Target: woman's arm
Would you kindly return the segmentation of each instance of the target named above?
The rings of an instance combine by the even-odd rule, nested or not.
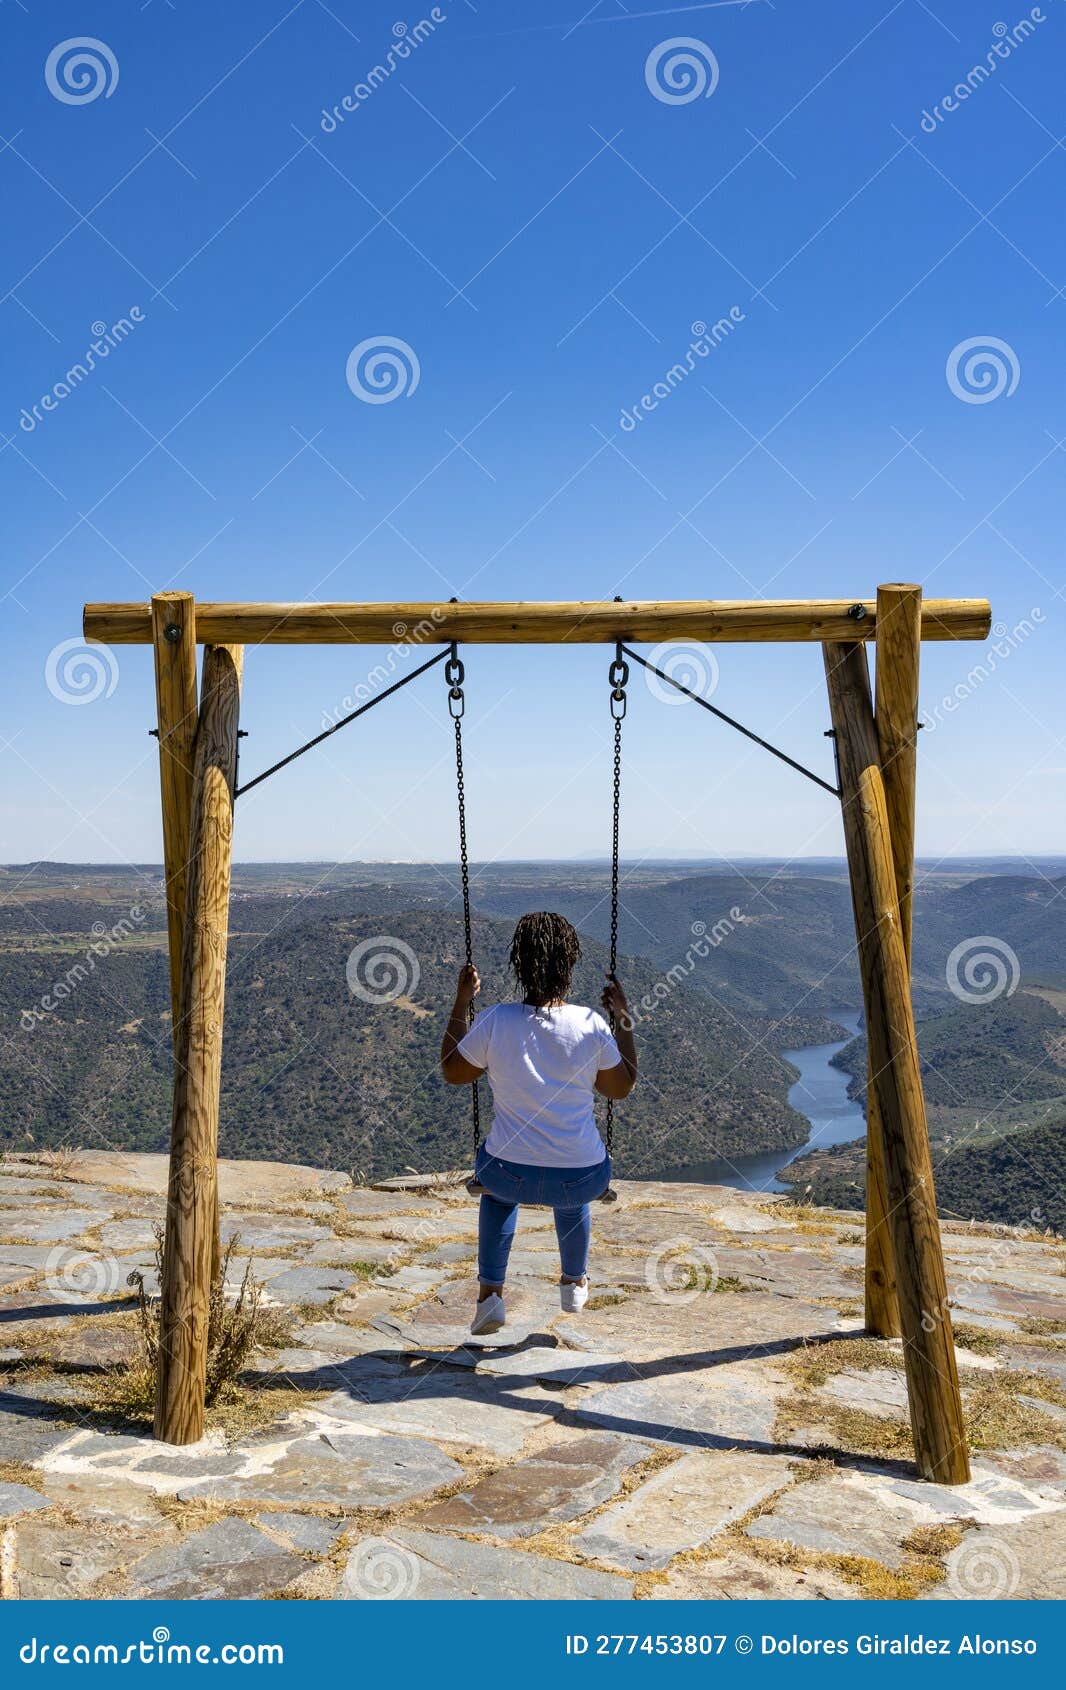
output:
[[[457,1085],[473,1083],[485,1070],[472,1064],[459,1054],[457,1047],[469,1029],[469,1007],[480,988],[480,980],[475,966],[467,963],[460,971],[455,999],[442,1041],[440,1057],[443,1076],[448,1083]]]
[[[623,990],[616,977],[610,976],[602,994],[603,1009],[615,1021],[614,1034],[621,1059],[619,1064],[598,1074],[595,1083],[595,1089],[600,1095],[618,1102],[628,1096],[636,1082],[638,1067],[633,1030],[633,1024]]]

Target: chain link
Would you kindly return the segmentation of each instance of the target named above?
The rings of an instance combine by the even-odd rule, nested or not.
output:
[[[621,642],[616,645],[615,658],[609,669],[610,705],[614,734],[613,759],[612,842],[612,868],[611,872],[609,972],[613,980],[617,967],[618,943],[618,905],[621,773],[622,724],[626,711],[626,687],[630,671],[623,657]],[[614,1101],[607,1099],[604,1140],[608,1156],[613,1154]],[[615,1029],[615,1017],[612,1011],[609,1017],[612,1033]]]
[[[472,935],[462,736],[462,719],[465,709],[465,698],[462,683],[465,678],[465,670],[453,642],[449,660],[445,667],[445,678],[448,685],[448,708],[454,723],[461,879],[466,965],[473,964]],[[475,1162],[480,1142],[480,1105],[478,1082],[474,1081],[471,1087],[471,1126],[473,1154]],[[476,1014],[475,1004],[471,1002],[468,1013],[468,1025],[472,1025]]]

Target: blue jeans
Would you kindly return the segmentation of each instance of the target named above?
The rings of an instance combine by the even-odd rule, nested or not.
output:
[[[595,1165],[581,1168],[555,1168],[521,1164],[488,1155],[483,1146],[479,1149],[474,1173],[485,1189],[480,1201],[479,1222],[479,1278],[483,1284],[503,1286],[521,1203],[553,1207],[563,1277],[579,1280],[586,1272],[591,1232],[589,1204],[601,1196],[611,1181],[610,1157]]]

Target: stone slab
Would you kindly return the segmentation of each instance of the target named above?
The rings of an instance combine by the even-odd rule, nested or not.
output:
[[[390,1291],[400,1293],[405,1297],[435,1291],[445,1278],[443,1271],[434,1268],[415,1265],[401,1266],[386,1277],[376,1277],[373,1283],[380,1287],[385,1285]]]
[[[22,1240],[28,1243],[56,1243],[68,1241],[101,1222],[101,1211],[97,1209],[40,1210],[30,1209],[0,1212],[0,1239]]]
[[[236,1500],[247,1503],[311,1504],[334,1503],[340,1508],[388,1506],[421,1498],[462,1478],[462,1469],[434,1445],[416,1438],[377,1437],[346,1430],[321,1430],[276,1446],[276,1452],[260,1448],[242,1470],[196,1479],[181,1489],[179,1499]]]
[[[479,1372],[505,1380],[535,1380],[547,1389],[567,1389],[578,1385],[589,1386],[609,1384],[632,1379],[634,1372],[632,1364],[620,1356],[591,1351],[577,1351],[534,1344],[526,1348],[509,1351],[500,1349],[485,1351],[467,1349],[464,1353],[471,1357]]]
[[[139,1338],[131,1328],[103,1318],[98,1325],[67,1331],[61,1327],[41,1325],[37,1336],[39,1341],[46,1340],[49,1353],[54,1359],[61,1356],[64,1367],[88,1372],[103,1371],[128,1362],[138,1354]],[[32,1335],[24,1334],[22,1341],[24,1352],[35,1353]]]
[[[98,1522],[105,1527],[136,1525],[141,1528],[159,1528],[160,1514],[151,1491],[130,1482],[124,1476],[113,1477],[95,1470],[87,1473],[44,1473],[44,1491],[50,1502],[63,1509],[67,1517],[75,1515],[84,1523]]]
[[[1066,1389],[1066,1350],[1051,1350],[1038,1345],[1020,1343],[1004,1345],[999,1352],[1001,1360],[1010,1367],[1041,1374],[1054,1380]]]
[[[398,1247],[379,1240],[359,1238],[338,1238],[332,1235],[327,1239],[312,1246],[304,1258],[306,1264],[317,1265],[346,1266],[356,1264],[378,1267],[384,1266],[394,1261],[398,1253]]]
[[[400,1339],[392,1339],[365,1326],[354,1326],[342,1320],[322,1320],[303,1325],[299,1329],[298,1335],[301,1342],[316,1350],[346,1355],[368,1354],[403,1349]]]
[[[50,1600],[85,1599],[99,1579],[121,1575],[129,1559],[172,1534],[173,1529],[164,1525],[148,1531],[127,1524],[121,1533],[103,1533],[98,1524],[56,1523],[34,1515],[17,1522],[14,1529],[13,1584],[19,1600]]]
[[[0,1519],[6,1520],[32,1513],[43,1511],[51,1506],[51,1501],[29,1486],[0,1480]]]
[[[637,1362],[674,1358],[710,1369],[720,1362],[739,1360],[754,1350],[798,1348],[805,1340],[824,1335],[840,1336],[841,1322],[831,1309],[802,1300],[758,1292],[702,1293],[690,1299],[632,1295],[621,1302],[567,1319],[566,1342],[617,1352]]]
[[[756,1234],[777,1230],[780,1225],[780,1219],[752,1206],[727,1203],[714,1206],[709,1213],[712,1226],[726,1232],[741,1234]]]
[[[905,1374],[886,1369],[851,1370],[847,1369],[830,1377],[818,1389],[815,1395],[846,1407],[856,1409],[874,1417],[891,1421],[908,1420],[908,1403]]]
[[[341,1193],[339,1199],[340,1206],[351,1216],[360,1220],[384,1220],[396,1216],[410,1217],[413,1211],[424,1210],[431,1215],[441,1213],[440,1206],[424,1194],[411,1194],[360,1187]]]
[[[338,1420],[358,1427],[430,1439],[460,1448],[483,1449],[502,1455],[516,1455],[532,1433],[549,1422],[562,1408],[559,1398],[534,1386],[508,1387],[475,1372],[429,1363],[401,1375],[370,1377],[315,1404],[315,1415],[325,1420]]]
[[[282,1546],[304,1554],[326,1555],[336,1541],[351,1525],[346,1518],[324,1518],[320,1516],[279,1511],[261,1514],[256,1522],[267,1535],[282,1541]]]
[[[477,1280],[470,1279],[444,1281],[436,1292],[403,1317],[383,1316],[372,1321],[377,1329],[401,1336],[415,1349],[439,1348],[448,1350],[473,1345],[486,1348],[511,1347],[522,1343],[536,1334],[546,1334],[552,1322],[559,1318],[558,1289],[540,1284],[517,1283],[508,1286],[506,1296],[506,1326],[496,1334],[471,1338],[470,1325],[476,1306]],[[396,1280],[381,1280],[383,1286],[392,1286]]]
[[[131,1592],[135,1597],[174,1600],[208,1600],[261,1599],[287,1587],[304,1569],[306,1563],[296,1554],[278,1547],[265,1533],[243,1520],[228,1517],[186,1537],[180,1543],[159,1548],[138,1559],[130,1568]]]
[[[385,1289],[371,1288],[362,1289],[361,1284],[342,1297],[336,1304],[336,1313],[348,1319],[369,1323],[377,1316],[387,1314],[398,1300]]]
[[[153,1252],[155,1241],[152,1221],[147,1218],[130,1219],[126,1218],[109,1222],[100,1229],[98,1236],[100,1246],[104,1251],[139,1252]]]
[[[662,1569],[679,1551],[698,1547],[790,1481],[790,1463],[786,1457],[725,1451],[693,1452],[647,1480],[630,1495],[604,1512],[575,1540],[574,1547],[584,1555],[624,1571],[635,1572]]]
[[[279,1249],[295,1245],[316,1243],[333,1235],[330,1227],[301,1216],[289,1216],[258,1211],[246,1212],[230,1210],[220,1218],[220,1232],[223,1245],[228,1244],[235,1235],[240,1239],[239,1248],[244,1255],[255,1249]]]
[[[801,1484],[785,1494],[770,1512],[761,1515],[745,1529],[750,1537],[788,1542],[801,1550],[838,1555],[856,1555],[872,1559],[889,1568],[898,1568],[906,1557],[901,1542],[916,1525],[913,1510],[893,1509],[858,1487],[833,1479]]]
[[[342,1191],[351,1187],[349,1175],[298,1165],[250,1160],[221,1159],[218,1163],[220,1200],[225,1204],[237,1203],[245,1207],[250,1201],[283,1202],[326,1191]],[[163,1196],[167,1187],[169,1156],[162,1154],[85,1150],[79,1152],[70,1174],[70,1182],[76,1190],[80,1183],[108,1188],[121,1187]]]
[[[749,1444],[771,1451],[777,1400],[787,1382],[768,1360],[709,1368],[703,1373],[679,1373],[650,1377],[592,1392],[572,1409],[575,1421],[687,1448],[742,1447]]]
[[[1066,1452],[1049,1445],[1028,1447],[1020,1450],[984,1452],[982,1459],[985,1465],[992,1466],[1009,1479],[1025,1486],[1044,1498],[1061,1504],[1066,1498]]]
[[[588,1435],[568,1442],[552,1444],[523,1460],[496,1471],[467,1489],[429,1507],[419,1517],[419,1525],[471,1534],[483,1533],[502,1539],[530,1536],[557,1522],[576,1520],[616,1494],[622,1475],[650,1454],[650,1447],[637,1441],[602,1435]]]
[[[861,1589],[823,1568],[797,1569],[769,1564],[739,1553],[731,1553],[691,1567],[683,1565],[669,1570],[664,1582],[651,1585],[646,1593],[649,1600],[686,1600],[715,1602],[725,1600],[856,1600],[862,1597]]]
[[[1062,1601],[1066,1596],[1066,1508],[1037,1514],[1018,1523],[983,1527],[966,1533],[961,1544],[946,1557],[946,1582],[927,1593],[925,1600],[1035,1600]]]
[[[357,1276],[345,1270],[315,1266],[290,1267],[268,1276],[264,1263],[264,1275],[267,1301],[289,1305],[326,1305],[355,1284]]]
[[[69,1441],[79,1427],[74,1418],[65,1423],[61,1416],[49,1411],[39,1403],[41,1399],[6,1391],[0,1394],[0,1434],[4,1460],[35,1464],[51,1452]]]
[[[408,1173],[374,1182],[368,1189],[376,1193],[417,1193],[422,1195],[450,1189],[460,1191],[472,1176],[472,1170],[468,1169],[445,1175],[438,1174]]]
[[[625,1578],[584,1569],[545,1557],[405,1527],[383,1536],[363,1538],[352,1550],[337,1596],[342,1600],[373,1600],[399,1598],[410,1600],[614,1600],[632,1598],[632,1584]]]

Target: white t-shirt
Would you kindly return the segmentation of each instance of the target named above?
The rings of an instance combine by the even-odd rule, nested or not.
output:
[[[487,1070],[494,1101],[494,1120],[486,1142],[487,1153],[510,1161],[544,1167],[591,1167],[603,1161],[605,1150],[594,1120],[594,1083],[599,1072],[618,1066],[622,1057],[605,1018],[590,1009],[573,1005],[537,1009],[530,1005],[510,1003],[492,1006],[482,1011],[457,1048],[469,1063]]]

